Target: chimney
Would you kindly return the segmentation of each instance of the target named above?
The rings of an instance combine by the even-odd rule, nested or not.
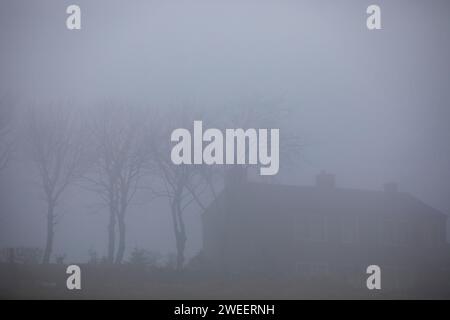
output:
[[[326,173],[328,172],[322,170],[316,177],[316,185],[318,188],[325,189],[333,189],[335,186],[335,176],[334,174]]]
[[[398,191],[398,187],[397,183],[391,182],[387,183],[386,182],[383,186],[384,191],[388,193],[394,193]]]

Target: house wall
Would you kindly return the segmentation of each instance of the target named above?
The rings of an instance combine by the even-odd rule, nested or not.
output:
[[[204,255],[216,269],[234,273],[264,271],[273,273],[296,272],[302,264],[325,265],[331,269],[337,266],[356,266],[381,263],[391,266],[417,265],[435,262],[438,257],[439,248],[446,248],[445,239],[445,222],[440,217],[426,216],[416,213],[396,215],[382,215],[369,211],[364,214],[357,212],[338,213],[334,212],[315,212],[310,208],[301,210],[294,208],[288,208],[288,214],[280,214],[275,203],[273,209],[269,206],[256,214],[249,214],[249,207],[225,213],[211,212],[203,216]],[[317,222],[310,218],[323,222],[324,236],[318,236],[323,233],[317,229]],[[349,222],[353,227],[348,227]]]

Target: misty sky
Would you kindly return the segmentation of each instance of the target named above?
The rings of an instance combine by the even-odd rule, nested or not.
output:
[[[292,184],[312,184],[316,173],[323,169],[336,174],[338,187],[380,189],[385,181],[397,181],[400,190],[410,192],[425,202],[446,213],[450,213],[450,36],[450,4],[446,1],[213,1],[118,1],[114,0],[76,1],[82,9],[82,31],[68,31],[65,26],[65,9],[72,1],[32,1],[0,0],[0,92],[16,96],[22,105],[32,102],[69,101],[75,106],[93,107],[103,100],[117,100],[160,107],[187,102],[213,109],[228,107],[251,96],[278,100],[293,111],[286,120],[302,138],[304,148],[296,169],[280,170],[280,181]],[[0,246],[43,246],[45,238],[45,203],[39,200],[40,194],[26,162],[17,160],[0,178]],[[55,253],[67,253],[69,260],[86,259],[89,247],[103,254],[106,247],[106,212],[87,191],[72,187],[63,204],[64,217],[57,226]],[[150,203],[140,199],[128,216],[128,254],[134,246],[174,253],[173,234],[166,199],[160,199]],[[189,230],[188,255],[193,256],[201,246],[199,209],[193,208],[185,215]],[[381,5],[383,31],[369,31],[366,27],[366,7],[374,3]]]

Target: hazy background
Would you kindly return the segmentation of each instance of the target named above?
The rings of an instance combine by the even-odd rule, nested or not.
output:
[[[164,108],[169,105],[188,103],[218,110],[247,101],[248,97],[277,100],[292,110],[287,121],[301,137],[304,149],[295,169],[280,170],[278,182],[312,185],[316,173],[323,169],[336,174],[337,186],[356,188],[380,189],[385,181],[397,181],[400,190],[410,192],[428,204],[446,213],[450,212],[450,65],[450,4],[446,1],[376,1],[382,8],[382,31],[369,31],[366,27],[366,8],[375,1],[103,1],[75,1],[82,9],[82,31],[68,31],[65,26],[65,8],[74,1],[34,1],[0,0],[0,93],[16,96],[19,105],[69,100],[73,107],[93,108],[103,100],[115,100]],[[0,247],[17,246],[45,246],[45,206],[28,162],[17,156],[0,178]],[[66,253],[69,261],[86,260],[90,248],[105,253],[107,213],[87,191],[74,187],[64,196],[63,217],[57,226],[54,253]],[[162,198],[151,202],[142,199],[130,209],[127,219],[127,254],[134,246],[164,252],[175,252],[173,234],[167,201]],[[188,229],[187,256],[193,256],[201,247],[200,210],[193,206],[185,216]]]

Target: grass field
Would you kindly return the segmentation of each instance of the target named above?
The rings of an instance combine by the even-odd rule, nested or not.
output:
[[[385,299],[432,298],[445,299],[450,297],[449,286],[444,284],[437,287],[435,283],[427,287],[418,287],[405,290],[368,290],[363,282],[360,287],[329,277],[303,278],[297,277],[278,279],[268,278],[260,275],[232,277],[218,274],[194,271],[178,271],[161,268],[145,268],[126,264],[122,265],[80,265],[82,272],[81,290],[68,290],[66,286],[66,266],[56,264],[44,265],[0,264],[0,298],[5,299],[355,299]]]

